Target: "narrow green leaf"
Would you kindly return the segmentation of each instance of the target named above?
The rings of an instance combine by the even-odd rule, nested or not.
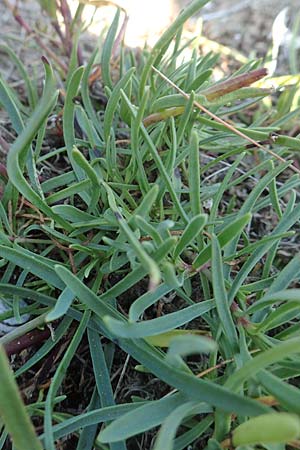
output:
[[[53,211],[29,185],[22,172],[27,155],[28,150],[31,143],[35,136],[54,106],[55,105],[58,93],[55,87],[54,77],[50,66],[47,61],[45,63],[46,81],[43,94],[41,99],[21,134],[20,134],[11,147],[7,159],[7,170],[9,178],[12,183],[24,197],[37,207],[48,216],[54,219],[59,224],[67,230],[72,228],[69,224],[58,216]]]
[[[293,257],[283,268],[280,272],[267,291],[265,295],[269,295],[285,289],[300,275],[300,255],[298,254]]]
[[[231,303],[243,282],[245,280],[249,273],[255,265],[268,250],[272,247],[273,243],[269,242],[254,251],[247,260],[235,278],[232,284],[228,295],[230,303]],[[272,232],[271,236],[288,231],[300,217],[300,203],[290,212],[285,212],[281,220]]]
[[[94,446],[95,441],[98,427],[98,423],[90,425],[87,425],[81,430],[77,445],[76,450],[92,450]],[[87,408],[87,413],[95,410],[100,407],[100,402],[97,389],[94,388],[91,398],[90,402]],[[79,416],[82,417],[82,414]]]
[[[200,316],[214,308],[215,306],[213,301],[209,300],[188,307],[184,309],[159,318],[137,323],[125,323],[106,315],[103,319],[108,328],[114,336],[130,339],[137,338],[159,334],[173,329],[183,325]]]
[[[198,423],[187,431],[175,439],[174,444],[174,450],[183,450],[187,448],[188,448],[189,444],[197,440],[206,432],[213,422],[213,417],[210,415],[201,420],[202,421]]]
[[[258,380],[263,386],[267,393],[275,397],[280,403],[284,407],[290,412],[300,415],[300,392],[298,387],[286,383],[278,378],[268,371],[262,370],[255,376]]]
[[[54,377],[52,378],[50,387],[47,396],[45,408],[45,416],[44,420],[45,434],[45,447],[49,450],[55,450],[54,437],[52,421],[52,415],[53,401],[56,394],[64,378],[67,371],[69,365],[81,341],[90,317],[90,311],[86,311],[82,317],[82,319],[59,365],[56,370]]]
[[[106,107],[103,125],[105,141],[108,141],[110,134],[116,108],[121,97],[121,89],[125,89],[133,74],[136,68],[132,68],[126,72],[124,76],[120,79],[113,89]]]
[[[203,353],[209,353],[214,351],[217,349],[217,345],[211,338],[190,334],[179,336],[173,338],[170,342],[166,358],[172,357],[177,355],[183,357],[194,354]]]
[[[177,275],[176,271],[176,267],[171,262],[167,261],[163,263],[162,269],[164,280],[166,284],[174,289],[178,289],[183,284],[184,278],[184,274],[182,273],[178,275]]]
[[[296,302],[296,303],[300,302],[300,289],[286,289],[288,290],[277,291],[268,293],[261,298],[248,308],[248,313],[253,313],[262,309],[269,305],[275,304],[279,302],[286,302],[284,301],[292,302]]]
[[[110,64],[112,55],[112,51],[117,32],[121,10],[118,8],[113,21],[110,27],[106,38],[103,46],[101,60],[101,69],[102,77],[104,84],[111,89],[113,85],[112,82],[110,72]]]
[[[207,221],[207,215],[203,214],[199,214],[194,217],[191,220],[185,229],[175,249],[174,256],[174,258],[177,258],[199,234],[205,225]]]
[[[65,144],[67,149],[68,157],[78,180],[82,180],[84,177],[84,173],[80,167],[76,163],[73,157],[73,149],[75,145],[75,130],[74,126],[75,110],[75,105],[74,98],[76,98],[80,84],[83,74],[84,68],[79,66],[73,73],[70,80],[66,95],[64,107],[63,112],[63,132]]]
[[[150,153],[163,180],[168,190],[176,208],[179,214],[182,218],[185,223],[188,223],[187,215],[182,206],[174,189],[172,181],[171,181],[166,169],[154,143],[146,129],[142,123],[141,125],[141,133],[146,143]],[[134,110],[129,100],[122,90],[123,99],[127,102],[129,108],[131,108],[133,116],[136,116],[136,112]]]
[[[12,60],[16,66],[22,78],[23,79],[27,90],[28,100],[30,107],[33,110],[37,103],[38,99],[38,94],[26,69],[24,65],[17,54],[8,46],[4,44],[0,45],[0,50],[3,52],[7,53]]]
[[[92,360],[96,384],[102,407],[107,407],[115,405],[115,401],[111,384],[109,371],[107,365],[99,334],[93,330],[88,329],[88,338]],[[125,443],[120,441],[110,446],[111,450],[126,450]]]
[[[151,237],[157,246],[162,245],[160,244],[164,241],[163,240],[160,234],[154,226],[148,221],[143,218],[143,217],[136,215],[133,220],[135,224],[142,232]]]
[[[75,297],[73,293],[73,292],[68,289],[65,289],[60,295],[57,300],[56,304],[53,310],[48,313],[46,317],[46,321],[49,322],[56,320],[66,314],[67,311],[71,305]]]
[[[10,261],[16,265],[23,268],[28,271],[38,276],[54,286],[63,289],[64,285],[60,279],[56,274],[53,267],[52,268],[50,263],[46,263],[47,259],[33,253],[26,251],[21,248],[11,248],[1,245],[0,246],[0,255],[6,259]]]
[[[130,437],[148,430],[160,424],[177,408],[183,403],[185,403],[185,397],[180,392],[172,395],[139,407],[132,411],[122,416],[109,425],[100,433],[99,438],[100,442],[114,442],[118,440],[128,439]],[[207,405],[202,404],[199,408],[202,408],[202,412],[210,412],[211,408]]]
[[[204,82],[208,80],[212,74],[213,73],[213,69],[207,69],[199,74],[191,83],[188,87],[187,90],[188,92],[192,91],[192,90],[196,92],[201,86]]]
[[[110,421],[116,418],[124,416],[126,413],[135,409],[142,406],[141,403],[134,403],[129,404],[125,404],[109,407],[99,409],[64,420],[63,422],[53,426],[54,439],[58,439],[90,425],[97,424],[104,422]],[[45,434],[41,435],[41,439],[45,439]]]
[[[173,450],[174,446],[174,441],[176,436],[176,432],[181,423],[186,416],[192,416],[198,414],[202,412],[202,408],[195,401],[190,401],[181,405],[172,412],[165,421],[162,426],[158,433],[153,450]]]
[[[173,290],[173,288],[165,283],[160,284],[155,290],[147,292],[134,301],[129,310],[129,321],[134,322],[138,320],[147,308],[151,306],[163,297]]]
[[[23,121],[19,110],[14,100],[9,88],[0,75],[0,104],[3,105],[9,116],[15,131],[19,134],[21,133],[24,127]]]
[[[34,429],[22,400],[16,383],[4,350],[2,346],[0,346],[0,410],[1,418],[12,439],[14,445],[17,450],[24,450],[24,442],[26,446],[32,450],[42,450],[42,446],[35,433]]]
[[[155,261],[150,257],[142,246],[137,238],[121,214],[116,206],[114,198],[113,192],[106,184],[106,188],[108,193],[108,199],[111,207],[114,212],[117,222],[120,228],[124,233],[126,237],[131,245],[133,251],[135,252],[143,267],[148,271],[150,279],[150,290],[155,288],[159,283],[161,276],[159,268]]]
[[[236,219],[231,224],[227,226],[221,231],[217,237],[219,242],[220,248],[222,248],[229,242],[242,232],[242,230],[251,219],[251,214],[249,213],[243,216]],[[193,263],[193,267],[196,269],[200,267],[207,262],[208,262],[211,257],[211,243],[200,252],[200,253]]]
[[[240,388],[246,380],[253,376],[262,369],[270,365],[283,360],[292,355],[296,353],[300,353],[300,338],[295,338],[287,341],[282,342],[278,344],[274,347],[265,351],[261,352],[259,355],[248,361],[229,378],[225,384],[228,388],[232,390],[236,390]]]
[[[253,208],[259,197],[266,188],[271,182],[278,175],[287,168],[291,162],[283,163],[272,169],[273,165],[270,160],[269,167],[269,171],[259,180],[250,193],[239,211],[238,216],[242,216],[244,214],[248,212],[252,212]],[[235,252],[238,241],[240,236],[238,233],[225,250],[225,256],[226,256]],[[228,265],[225,273],[226,278],[227,280],[231,269],[229,265]]]
[[[199,143],[199,139],[197,133],[194,131],[191,136],[190,146],[189,163],[189,193],[191,204],[191,210],[194,216],[201,214],[202,210],[201,202],[200,187],[200,166]]]
[[[238,338],[236,328],[231,315],[229,303],[224,281],[223,267],[221,251],[219,242],[216,236],[212,234],[212,280],[214,296],[219,319],[220,321],[223,332],[229,343],[233,351],[238,351],[239,346],[238,343]]]

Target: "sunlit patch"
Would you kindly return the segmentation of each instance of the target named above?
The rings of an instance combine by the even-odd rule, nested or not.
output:
[[[116,5],[124,9],[129,17],[129,19],[126,31],[125,44],[132,47],[144,46],[145,40],[151,47],[155,43],[161,34],[171,23],[176,13],[176,9],[172,0],[152,0],[149,2],[138,0],[119,0],[115,2],[109,2],[98,0],[90,0],[83,3],[90,3],[85,6],[82,17],[85,23],[89,24],[88,31],[93,34],[99,35],[104,25],[110,24],[116,10]],[[75,12],[78,2],[73,0],[70,3],[72,11]],[[98,8],[95,10],[95,5]]]

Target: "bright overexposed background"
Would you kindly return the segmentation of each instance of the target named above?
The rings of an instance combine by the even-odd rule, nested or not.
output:
[[[125,44],[131,47],[143,46],[146,41],[151,47],[161,34],[172,22],[180,10],[180,7],[177,1],[171,0],[117,0],[112,3],[125,9],[129,19],[126,30]],[[89,28],[89,32],[98,35],[106,21],[110,23],[116,11],[116,7],[108,4],[106,6],[104,2],[91,0],[90,5],[86,5],[83,14],[83,18],[86,23],[90,23]],[[70,0],[70,6],[74,12],[78,3],[77,0]],[[97,10],[93,4],[98,6]],[[185,3],[189,3],[187,0]]]

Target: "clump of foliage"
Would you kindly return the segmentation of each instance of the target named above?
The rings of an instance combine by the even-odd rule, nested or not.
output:
[[[0,78],[0,103],[9,115],[16,137],[9,150],[6,167],[2,174],[5,186],[0,206],[1,299],[12,308],[0,316],[2,320],[30,312],[31,320],[0,340],[6,346],[35,328],[52,324],[53,332],[12,375],[3,352],[0,361],[0,410],[3,422],[0,448],[4,448],[8,432],[17,448],[54,450],[56,443],[73,433],[78,437],[77,449],[113,449],[140,448],[134,437],[160,426],[153,448],[157,450],[199,448],[199,442],[208,448],[255,447],[258,443],[268,449],[282,449],[285,444],[298,446],[300,435],[300,392],[293,381],[300,373],[299,301],[300,293],[297,283],[300,271],[299,254],[283,257],[280,250],[298,238],[295,234],[300,216],[297,190],[300,183],[299,172],[290,159],[300,145],[299,139],[279,134],[280,128],[298,114],[300,110],[277,110],[273,118],[263,113],[263,105],[251,125],[244,125],[248,110],[270,92],[250,85],[264,74],[258,61],[249,61],[227,80],[216,84],[212,79],[212,71],[217,59],[214,53],[199,57],[196,50],[189,61],[178,64],[185,46],[181,39],[182,26],[187,19],[198,11],[209,0],[194,0],[179,16],[150,52],[145,50],[138,55],[122,47],[118,66],[111,69],[111,60],[121,15],[118,11],[102,46],[98,46],[85,67],[78,67],[75,41],[64,89],[59,94],[51,63],[44,57],[45,81],[41,98],[28,76],[25,80],[28,91],[28,105],[22,104],[6,81]],[[158,378],[168,393],[149,400],[134,395],[129,403],[115,402],[112,362],[121,350],[136,361],[135,370]],[[64,412],[64,382],[71,362],[86,335],[94,373],[93,391],[87,410],[74,415]],[[48,389],[40,389],[39,398],[23,407],[14,380],[35,369],[62,341],[66,333],[69,337]],[[102,96],[98,99],[90,95],[91,72],[98,62],[101,68]],[[55,118],[58,125],[54,144],[49,149],[49,118]],[[36,437],[28,416],[43,422],[43,433]],[[188,95],[179,94],[153,67],[163,74]],[[232,118],[231,127],[216,118]],[[216,116],[198,110],[198,103]],[[167,303],[172,307],[161,315]]]

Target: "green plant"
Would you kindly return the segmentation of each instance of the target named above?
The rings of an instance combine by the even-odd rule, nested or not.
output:
[[[118,74],[112,73],[110,65],[120,14],[119,10],[104,42],[100,61],[107,104],[105,108],[90,98],[89,83],[92,66],[99,61],[98,47],[85,68],[75,66],[66,77],[66,93],[63,103],[59,97],[51,64],[44,57],[45,85],[39,103],[20,108],[16,94],[4,80],[0,79],[0,102],[8,114],[17,136],[8,153],[6,184],[0,207],[1,296],[11,307],[11,316],[20,316],[25,310],[18,305],[18,299],[26,299],[32,319],[26,325],[28,331],[36,317],[46,323],[53,323],[55,331],[16,372],[16,377],[23,375],[59,347],[64,334],[68,334],[69,341],[46,394],[41,387],[39,398],[27,406],[28,414],[43,419],[44,431],[39,438],[46,450],[54,450],[56,441],[72,433],[78,436],[77,450],[97,448],[126,449],[126,440],[162,424],[154,446],[155,450],[182,449],[210,436],[207,446],[254,445],[265,438],[251,439],[251,424],[278,423],[278,417],[267,400],[276,405],[278,415],[286,413],[287,432],[280,435],[274,444],[298,439],[299,389],[286,381],[300,375],[298,326],[300,291],[292,284],[299,276],[299,255],[291,256],[286,264],[278,251],[282,242],[294,237],[300,215],[296,191],[300,183],[299,172],[288,158],[299,148],[300,140],[282,135],[270,139],[290,117],[290,110],[280,117],[280,123],[258,121],[248,126],[241,120],[248,108],[259,102],[268,92],[249,86],[266,73],[252,60],[224,83],[216,84],[210,79],[216,55],[198,56],[196,50],[189,61],[177,65],[182,53],[181,34],[183,22],[209,0],[194,0],[163,35],[151,52],[142,52],[137,63],[134,51],[122,48]],[[120,348],[140,364],[134,370],[155,374],[169,394],[149,400],[135,397],[128,403],[116,403],[111,380],[112,360]],[[66,398],[58,395],[71,362],[86,333],[94,377],[94,390],[87,410],[74,416],[64,413],[62,401]],[[50,114],[63,117],[63,142],[46,151],[47,122]],[[217,117],[234,118],[235,125],[231,126],[195,109],[195,99]],[[186,93],[187,97],[175,95],[173,88],[153,70],[152,65]],[[161,316],[155,306],[167,300],[172,300],[172,311]],[[9,425],[5,418],[0,442],[3,449]],[[270,219],[261,233],[259,222],[267,211]],[[50,170],[51,178],[40,180],[44,170]],[[246,198],[238,190],[239,185],[248,190]],[[230,430],[235,430],[232,442],[227,440]],[[107,424],[98,434],[98,423]],[[33,91],[30,98],[37,99],[39,93]],[[6,343],[17,335],[4,337]],[[201,353],[208,354],[199,362]],[[252,154],[255,148],[256,166]]]

